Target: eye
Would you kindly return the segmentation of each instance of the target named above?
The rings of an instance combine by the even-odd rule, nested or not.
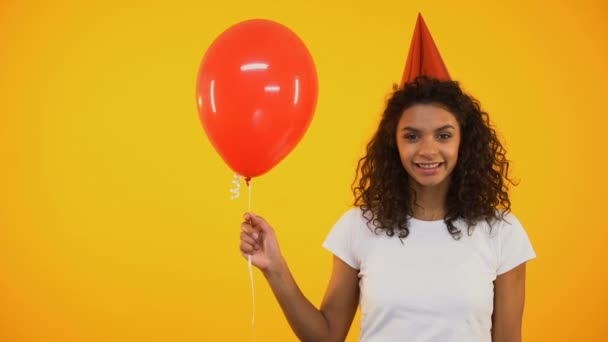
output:
[[[452,136],[451,134],[447,133],[442,133],[438,134],[439,141],[440,140],[447,140],[451,138]]]
[[[410,141],[414,141],[418,139],[418,135],[414,133],[408,133],[404,135],[405,140]]]

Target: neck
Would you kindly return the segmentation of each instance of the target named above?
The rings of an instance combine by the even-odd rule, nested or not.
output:
[[[443,219],[446,214],[445,204],[448,190],[447,186],[423,187],[418,185],[413,188],[415,192],[415,202],[413,203],[412,210],[413,217],[420,220],[431,221]]]

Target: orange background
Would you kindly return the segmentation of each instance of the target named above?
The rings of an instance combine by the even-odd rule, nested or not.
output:
[[[351,203],[350,185],[357,160],[376,125],[386,94],[400,78],[418,11],[422,12],[453,78],[460,80],[466,89],[480,99],[503,136],[520,185],[512,190],[513,210],[526,227],[539,257],[529,264],[524,339],[530,341],[599,341],[608,336],[606,321],[608,313],[608,241],[603,213],[608,186],[605,175],[606,104],[608,7],[604,1],[512,1],[499,4],[477,1],[252,1],[29,1],[5,0],[0,3],[0,341],[252,341],[250,287],[246,263],[238,251],[239,222],[247,200],[229,201],[232,174],[207,141],[197,116],[194,89],[199,62],[214,38],[229,26],[246,19],[265,18],[286,24],[307,43],[319,73],[319,101],[314,120],[301,143],[279,166],[253,183],[253,208],[275,225],[285,255],[302,289],[315,304],[321,301],[330,270],[331,255],[320,247],[330,227]],[[256,272],[256,337],[258,341],[295,341],[263,277]],[[359,331],[356,320],[348,340],[355,341]]]

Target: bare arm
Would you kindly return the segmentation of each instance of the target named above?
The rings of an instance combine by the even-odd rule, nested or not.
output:
[[[494,283],[494,312],[492,318],[493,322],[492,331],[492,342],[522,342],[521,332],[525,295],[525,262],[511,270],[498,276]]]
[[[346,337],[354,316],[358,303],[359,290],[358,283],[358,271],[352,268],[338,258],[334,256],[333,270],[321,308],[317,309],[304,295],[299,288],[280,252],[275,234],[270,225],[260,217],[248,214],[245,218],[246,222],[242,223],[241,244],[241,251],[246,258],[251,253],[253,264],[261,270],[266,278],[292,329],[301,341],[324,342],[343,341]]]

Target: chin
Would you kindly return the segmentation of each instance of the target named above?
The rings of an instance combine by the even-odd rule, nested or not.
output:
[[[419,183],[420,186],[426,188],[431,188],[436,187],[442,184],[440,183]]]
[[[430,188],[440,186],[444,184],[445,183],[445,179],[431,180],[427,179],[419,180],[417,178],[416,182],[419,186],[424,187]]]

